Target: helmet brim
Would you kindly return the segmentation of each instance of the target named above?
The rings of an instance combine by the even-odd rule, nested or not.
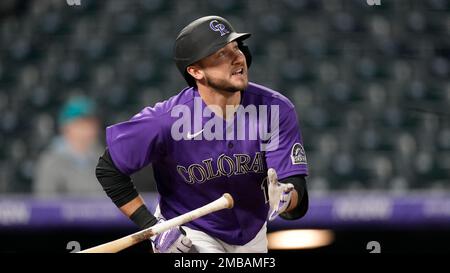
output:
[[[229,34],[227,38],[227,39],[222,42],[218,43],[213,43],[210,47],[205,49],[205,51],[200,53],[198,57],[193,60],[188,66],[193,64],[201,60],[202,59],[207,57],[213,54],[225,46],[229,43],[235,41],[242,41],[250,37],[252,35],[249,33],[238,33],[234,32]]]

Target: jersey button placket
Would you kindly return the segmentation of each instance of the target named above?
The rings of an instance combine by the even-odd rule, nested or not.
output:
[[[228,142],[228,149],[232,149],[234,146],[233,142],[229,141],[231,142]]]

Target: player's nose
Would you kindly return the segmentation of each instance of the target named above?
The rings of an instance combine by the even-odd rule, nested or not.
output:
[[[241,50],[238,50],[232,53],[235,55],[233,55],[232,64],[234,65],[245,64],[245,56],[242,52]]]

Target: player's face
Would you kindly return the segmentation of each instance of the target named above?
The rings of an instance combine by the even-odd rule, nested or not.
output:
[[[248,71],[245,56],[239,48],[237,42],[231,42],[213,54],[201,60],[199,64],[203,71],[204,81],[205,85],[206,85],[217,90],[222,90],[232,92],[242,91],[246,89],[248,85]]]

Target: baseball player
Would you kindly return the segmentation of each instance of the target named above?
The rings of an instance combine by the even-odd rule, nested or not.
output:
[[[188,212],[217,199],[226,191],[234,197],[234,208],[209,214],[183,226],[171,229],[151,239],[155,252],[196,252],[207,253],[242,252],[267,253],[266,222],[279,216],[285,219],[298,219],[305,215],[308,208],[308,197],[305,177],[308,173],[306,157],[294,105],[283,95],[266,87],[248,81],[248,68],[251,62],[250,51],[243,41],[250,37],[250,33],[237,33],[227,20],[218,16],[207,16],[195,20],[181,30],[175,42],[174,53],[175,63],[189,86],[173,97],[154,106],[145,108],[128,121],[110,126],[106,129],[107,147],[96,168],[96,175],[105,192],[120,209],[126,215],[142,229]],[[152,163],[159,196],[159,204],[154,215],[149,211],[133,185],[129,175]],[[257,121],[249,117],[249,109],[270,109],[264,114],[259,112]],[[268,133],[253,134],[265,126]]]

